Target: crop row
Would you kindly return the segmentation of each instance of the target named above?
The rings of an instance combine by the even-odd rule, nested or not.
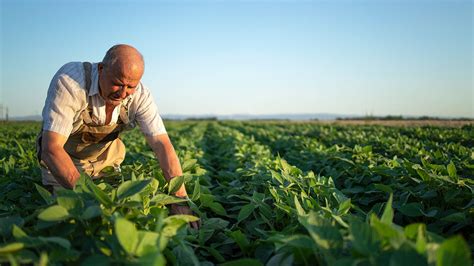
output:
[[[394,193],[394,207],[398,212],[395,218],[398,224],[407,224],[415,222],[422,222],[428,225],[429,230],[446,236],[461,232],[468,240],[473,237],[473,217],[471,211],[474,205],[473,199],[474,153],[472,147],[460,145],[468,142],[473,132],[470,128],[462,129],[420,128],[355,127],[325,128],[312,126],[308,131],[281,127],[277,125],[233,124],[233,127],[264,144],[269,146],[274,154],[278,154],[303,170],[311,170],[321,175],[330,176],[335,180],[336,186],[364,210],[379,212],[381,207],[387,199],[386,192]],[[440,139],[449,139],[453,142],[441,143],[429,139],[430,133]],[[418,138],[407,137],[416,134]]]
[[[413,155],[419,146],[398,150],[395,145],[404,145],[399,139],[383,139],[396,131],[378,135],[380,144],[371,139],[364,143],[357,129],[340,134],[338,139],[324,140],[315,133],[334,130],[310,125],[280,125],[209,122],[172,122],[167,124],[168,131],[182,163],[184,176],[167,184],[153,154],[138,131],[129,132],[123,137],[127,147],[127,157],[119,174],[110,168],[105,178],[94,181],[84,175],[74,190],[64,190],[53,196],[40,186],[39,172],[32,145],[38,125],[19,127],[15,125],[0,130],[0,175],[1,188],[0,231],[0,261],[14,263],[30,263],[135,264],[212,265],[216,264],[241,265],[353,265],[408,264],[431,265],[470,265],[470,249],[459,233],[469,237],[471,206],[462,209],[452,201],[445,205],[435,200],[457,189],[458,193],[453,199],[464,203],[468,188],[472,188],[465,165],[471,162],[465,156],[464,133],[455,132],[450,138],[458,138],[460,142],[438,147],[442,157],[448,157],[450,162],[436,172],[413,158],[422,158],[427,163],[434,163],[424,157],[431,149],[417,157]],[[203,224],[198,231],[184,225],[197,218],[191,216],[169,216],[167,204],[183,201],[170,195],[182,182],[186,183],[190,205]],[[423,192],[429,194],[431,190],[438,193],[420,206],[413,205]],[[414,210],[424,212],[424,216],[406,215]],[[398,153],[404,157],[387,159],[388,154]],[[423,146],[437,145],[428,139]],[[410,140],[410,147],[421,140]]]

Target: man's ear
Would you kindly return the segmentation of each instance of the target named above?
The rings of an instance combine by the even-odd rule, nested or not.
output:
[[[103,63],[98,63],[98,69],[99,73],[101,73],[104,67]]]

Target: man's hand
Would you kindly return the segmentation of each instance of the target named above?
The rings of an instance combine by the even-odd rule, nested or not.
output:
[[[179,214],[188,215],[193,215],[193,213],[190,208],[189,206],[185,206],[177,204],[170,204],[170,214],[173,215]],[[195,229],[199,229],[200,225],[200,221],[196,221],[194,222],[190,222],[190,224],[191,228]]]
[[[183,175],[180,163],[173,146],[167,134],[160,134],[162,135],[150,136],[146,136],[146,140],[154,152],[157,157],[165,178],[169,182],[172,178]],[[176,204],[170,204],[170,214],[172,215],[176,214],[193,215],[193,214],[189,206],[183,206]],[[180,188],[175,194],[175,196],[182,198],[188,197],[184,183]],[[199,222],[190,222],[191,228],[198,229],[200,225]]]

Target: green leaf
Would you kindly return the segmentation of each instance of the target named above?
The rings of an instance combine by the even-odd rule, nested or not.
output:
[[[281,250],[274,255],[267,261],[266,265],[290,265],[295,265],[294,260],[294,256],[288,256],[288,253],[283,250]],[[328,260],[330,259],[326,257],[325,259]],[[330,264],[329,264],[329,265],[333,266]]]
[[[226,261],[224,257],[214,248],[210,247],[205,247],[204,245],[204,247],[208,253],[209,252],[217,261],[217,262],[222,263]]]
[[[428,265],[426,259],[420,254],[410,246],[408,244],[404,244],[399,250],[397,250],[391,254],[390,259],[388,265],[393,266],[398,266],[417,265],[421,266]]]
[[[314,242],[312,240],[309,236],[305,235],[295,234],[297,235],[290,235],[292,236],[284,235],[277,235],[277,238],[271,237],[267,240],[274,242],[281,243],[286,246],[295,248],[301,251],[305,249],[309,250],[313,250],[314,246]]]
[[[153,178],[151,178],[150,189],[150,194],[155,195],[158,190],[159,186],[159,181],[157,179]]]
[[[186,199],[180,198],[172,196],[165,194],[160,194],[162,193],[155,195],[151,200],[152,203],[163,206],[166,205],[176,203],[185,202],[188,200]]]
[[[459,223],[464,222],[466,221],[466,217],[465,213],[461,212],[457,212],[452,214],[451,214],[441,218],[442,221],[455,222]]]
[[[175,222],[179,220],[180,221],[182,221],[186,223],[198,221],[199,219],[200,218],[190,215],[173,215],[166,218],[165,219],[165,223],[169,223],[170,224]]]
[[[69,212],[63,207],[58,205],[54,205],[54,206],[49,207],[41,212],[38,216],[40,220],[53,222],[54,221],[62,221],[68,218],[69,216]]]
[[[14,243],[10,243],[3,246],[0,246],[0,254],[3,254],[12,253],[20,250],[23,249],[24,245],[23,243],[15,242]]]
[[[0,218],[0,236],[9,237],[12,231],[12,227],[15,225],[21,226],[24,224],[24,220],[21,217],[17,216],[8,216],[10,217],[6,217]]]
[[[273,171],[275,170],[270,170],[273,179],[278,181],[279,183],[283,185],[285,183],[281,174],[277,172]]]
[[[191,160],[186,160],[182,165],[182,171],[183,173],[188,171],[192,169],[193,167],[197,162],[197,160],[195,159],[189,159]]]
[[[200,197],[200,187],[199,178],[195,180],[195,183],[193,193],[191,199],[194,201],[198,200]]]
[[[39,240],[44,242],[53,243],[54,243],[60,246],[66,248],[64,249],[69,249],[71,248],[71,244],[70,243],[67,239],[59,237],[38,237]]]
[[[306,215],[306,213],[304,209],[302,207],[296,195],[294,197],[294,202],[298,215],[302,216]]]
[[[234,231],[229,234],[234,241],[235,241],[244,253],[246,253],[250,245],[250,243],[246,236],[239,230],[235,231]]]
[[[245,219],[253,212],[256,207],[256,205],[252,203],[246,205],[245,204],[239,212],[238,217],[237,219],[239,223]]]
[[[380,248],[380,240],[378,235],[376,231],[371,227],[367,224],[356,219],[355,217],[350,220],[350,227],[349,225],[350,234],[353,240],[352,244],[354,249],[359,253],[366,256],[370,256],[372,254],[377,252]]]
[[[174,194],[180,189],[184,182],[184,176],[178,176],[173,178],[169,181],[168,194]]]
[[[172,250],[177,259],[178,257],[178,265],[189,265],[200,266],[200,265],[199,261],[194,252],[193,249],[186,245],[182,244],[181,244],[177,246]]]
[[[48,254],[46,252],[42,252],[40,256],[39,263],[38,261],[38,266],[45,266],[49,265],[49,261]]]
[[[386,224],[391,225],[393,220],[394,214],[392,207],[393,195],[394,194],[390,194],[388,201],[385,206],[385,208],[381,218],[381,221]]]
[[[136,194],[142,191],[151,181],[151,179],[146,179],[148,180],[142,180],[134,181],[128,180],[122,183],[117,189],[117,199],[120,200],[127,198]]]
[[[108,207],[112,205],[113,203],[111,199],[107,194],[97,187],[94,183],[90,178],[86,177],[86,185],[90,190],[95,198],[101,203],[105,206]]]
[[[464,239],[460,236],[455,236],[451,238],[444,241],[439,248],[437,254],[437,259],[436,266],[450,266],[454,265],[461,266],[471,266],[472,264],[470,250]]]
[[[263,266],[263,263],[258,260],[254,259],[244,258],[245,259],[241,259],[230,261],[219,265],[224,266]]]
[[[423,232],[427,231],[426,230],[426,225],[421,223],[415,223],[413,224],[407,225],[404,229],[405,234],[407,238],[414,240],[416,239],[418,234],[419,234],[420,230]]]
[[[370,217],[370,223],[371,227],[375,229],[382,240],[386,241],[385,242],[390,244],[393,248],[398,249],[406,240],[404,233],[400,230],[398,230],[390,224],[380,221],[374,213],[372,213]]]
[[[348,213],[351,207],[351,200],[350,198],[344,201],[340,204],[339,203],[338,212],[339,215],[343,215]]]
[[[162,253],[156,252],[151,252],[153,253],[148,253],[145,255],[141,256],[137,262],[138,265],[146,265],[161,266],[165,266],[167,261],[166,260]]]
[[[50,192],[41,186],[35,183],[36,190],[37,190],[40,195],[43,199],[48,205],[54,203],[54,200]]]
[[[416,241],[415,246],[416,244],[416,249],[420,254],[424,254],[426,251],[427,242],[426,239],[426,225],[424,224],[418,223],[416,224],[412,224],[405,227],[404,231],[406,236],[411,239]]]
[[[65,208],[69,213],[74,214],[81,214],[84,206],[84,204],[81,198],[78,194],[71,190],[61,190],[59,191],[58,192],[57,201],[59,205]]]
[[[171,237],[175,235],[176,235],[177,231],[184,225],[191,222],[197,221],[200,219],[196,217],[191,215],[173,215],[164,219],[164,222],[165,226],[162,232],[163,235],[167,237]]]
[[[200,200],[202,205],[202,206],[210,208],[213,211],[217,214],[219,215],[226,216],[227,214],[226,210],[224,209],[222,205],[214,200],[214,196],[210,194],[201,194]]]
[[[135,250],[138,242],[138,233],[134,223],[133,223],[129,221],[124,218],[117,218],[115,222],[115,234],[120,244],[124,250],[128,253],[133,255],[135,254]]]
[[[308,216],[299,216],[298,221],[306,228],[316,244],[318,248],[324,251],[327,251],[339,248],[342,244],[342,237],[337,227],[332,224],[330,220],[321,215],[316,213],[317,212],[310,211]]]
[[[414,203],[409,203],[401,206],[398,210],[404,214],[405,215],[411,217],[416,217],[423,216],[423,214],[421,210],[422,209],[422,205],[421,204],[417,202],[412,202]]]
[[[86,220],[94,218],[99,216],[102,214],[102,210],[101,210],[100,206],[96,205],[92,205],[92,206],[87,207],[83,214],[82,213],[81,219]]]
[[[15,239],[20,240],[20,239],[28,237],[28,236],[21,228],[16,225],[13,225],[12,231],[12,235],[13,235]]]
[[[138,231],[138,240],[136,248],[136,253],[138,256],[142,256],[148,253],[154,253],[158,252],[157,247],[157,242],[159,238],[159,234],[155,232],[145,231]]]
[[[214,231],[221,230],[225,228],[229,225],[229,222],[223,219],[219,218],[210,218],[204,222],[203,223],[202,228],[205,229],[210,229]]]
[[[393,193],[393,189],[389,186],[382,184],[374,184],[374,187],[379,190],[385,192],[389,193]]]
[[[423,215],[427,217],[434,217],[438,214],[438,210],[436,209],[431,209],[426,212],[422,210],[420,210]]]
[[[226,216],[227,214],[226,210],[224,208],[220,203],[216,202],[213,202],[207,205],[207,207],[208,207],[217,214],[222,216]]]
[[[419,165],[418,164],[414,164],[412,167],[422,179],[423,181],[427,182],[431,180],[432,179],[430,175]]]
[[[456,168],[453,162],[452,161],[447,165],[447,169],[449,177],[451,177],[452,180],[456,182],[458,181]]]

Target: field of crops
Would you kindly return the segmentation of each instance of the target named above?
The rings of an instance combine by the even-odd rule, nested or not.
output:
[[[167,129],[180,158],[185,175],[170,184],[166,183],[156,160],[138,129],[123,135],[127,148],[127,156],[120,173],[109,170],[105,178],[94,181],[83,175],[74,190],[61,190],[55,197],[41,186],[40,172],[35,156],[34,141],[40,125],[32,123],[0,123],[0,263],[51,265],[101,265],[114,264],[157,265],[378,265],[472,265],[472,252],[474,248],[474,129],[473,125],[460,128],[420,127],[344,126],[281,122],[209,122],[203,121],[173,122],[166,122]],[[192,229],[186,224],[197,219],[192,216],[168,216],[167,204],[183,201],[170,195],[184,180],[189,194],[189,204],[201,220],[201,229]]]

